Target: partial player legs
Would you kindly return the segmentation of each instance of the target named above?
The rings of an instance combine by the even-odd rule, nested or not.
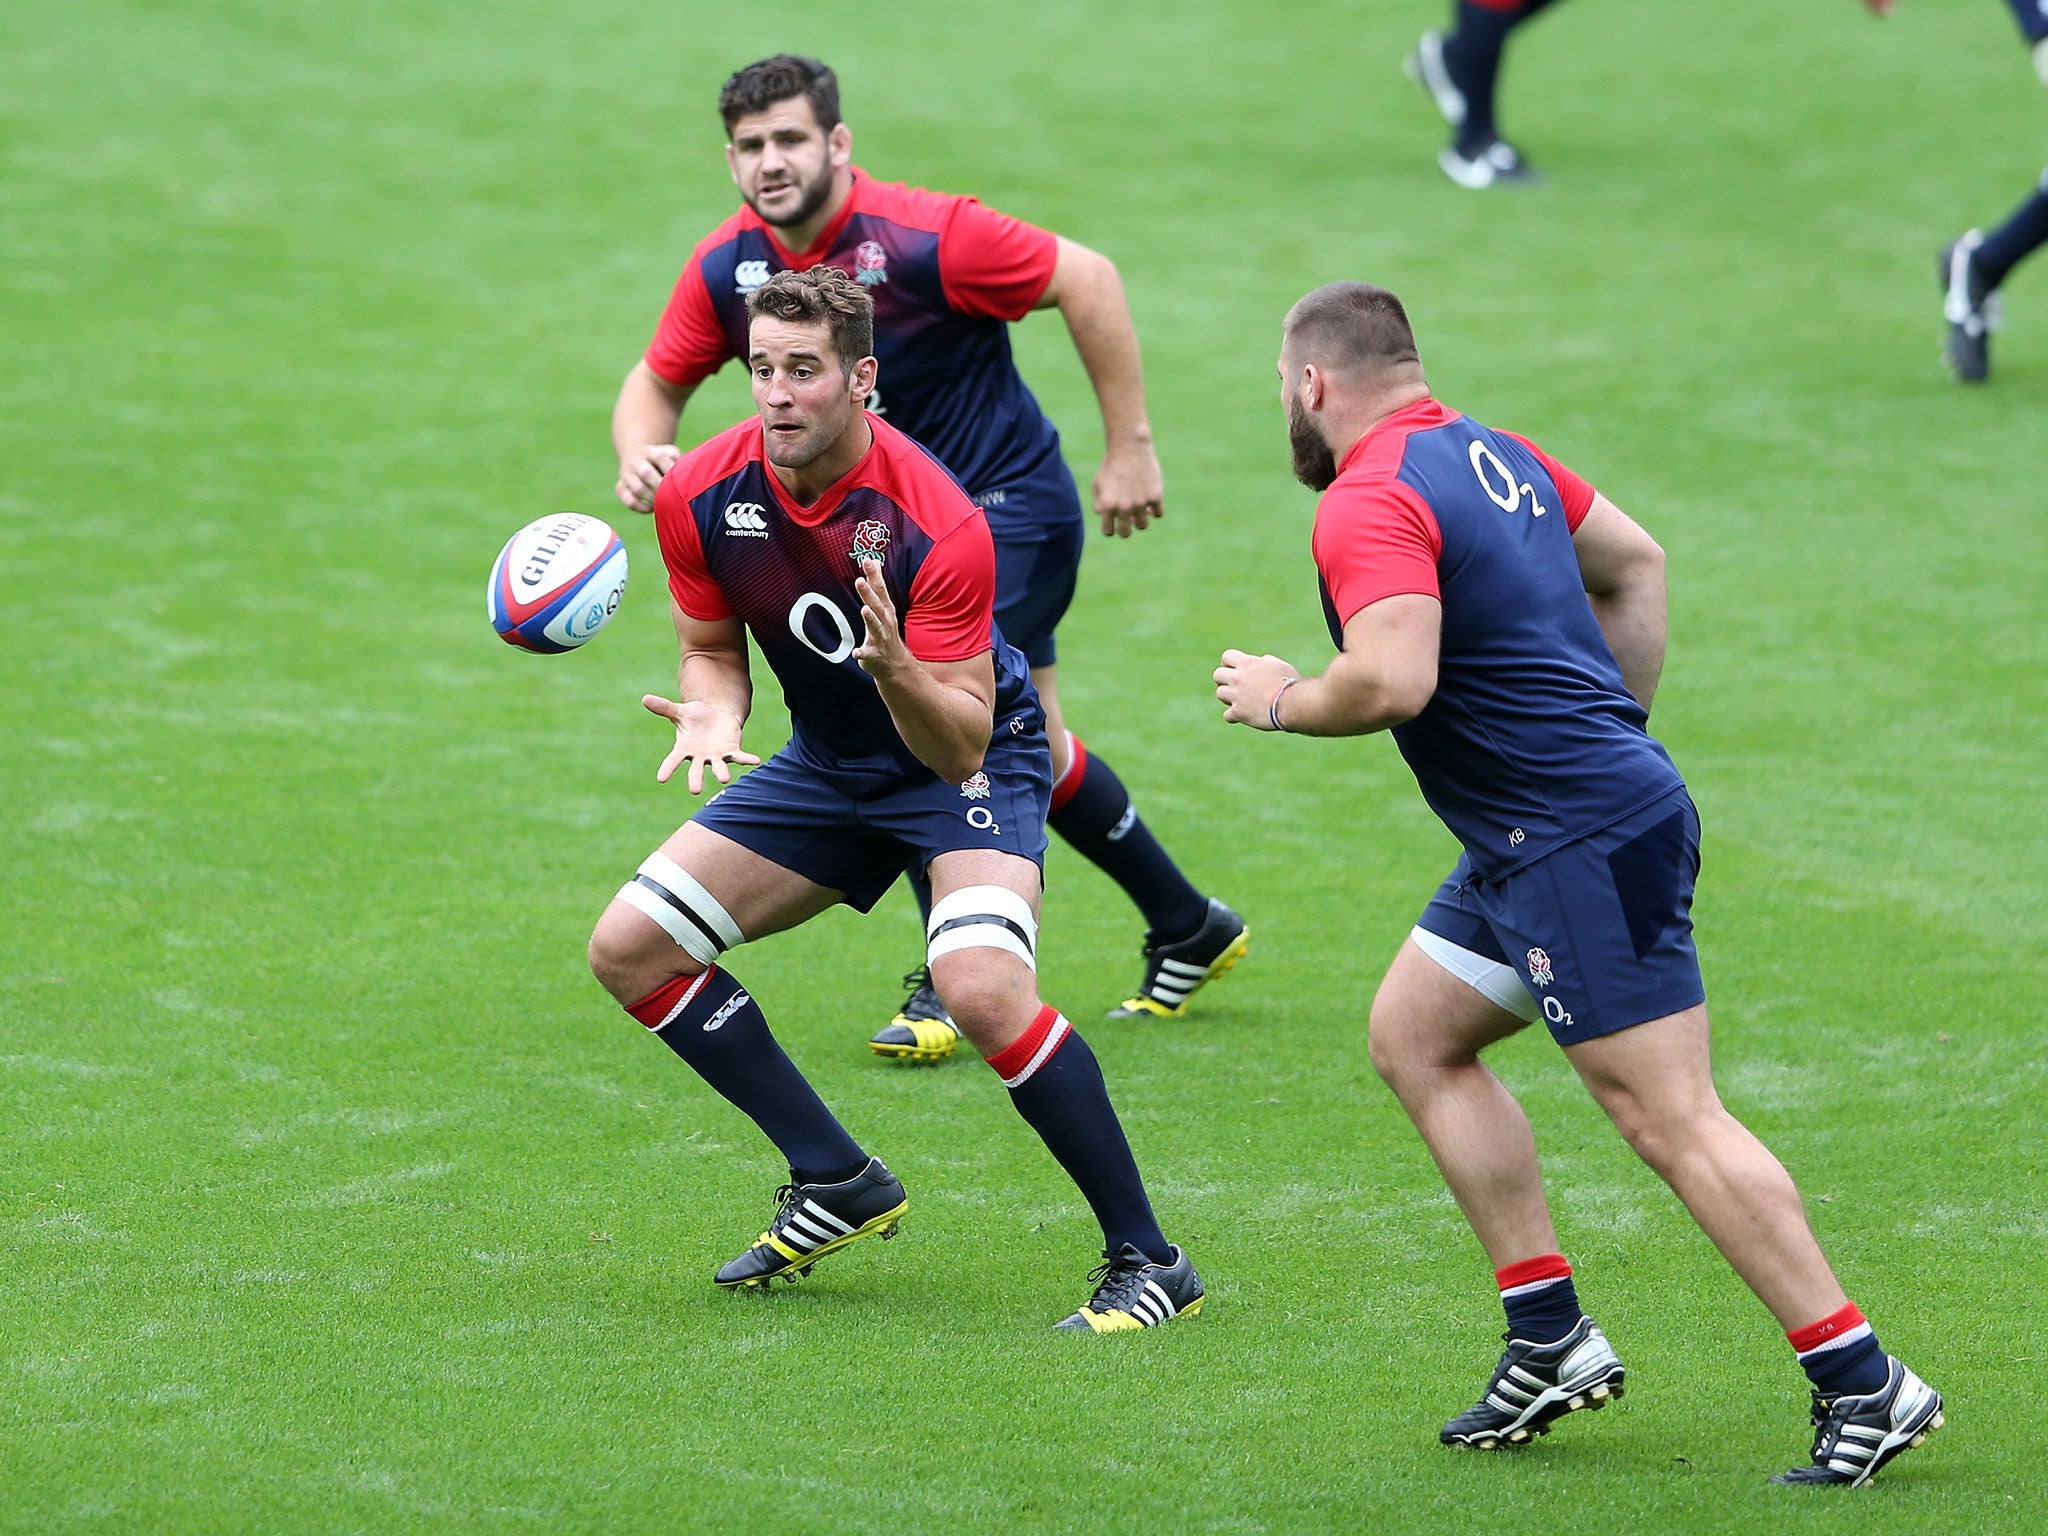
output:
[[[929,957],[933,981],[958,1024],[1008,1088],[1019,1114],[1035,1130],[1090,1204],[1104,1232],[1104,1263],[1095,1297],[1060,1326],[1105,1332],[1153,1325],[1200,1309],[1202,1286],[1185,1254],[1162,1236],[1094,1054],[1065,1018],[1039,998],[1035,969],[1039,871],[1029,860],[994,852],[958,851],[940,855],[930,865],[933,891]]]
[[[1452,131],[1451,141],[1439,155],[1440,168],[1457,184],[1474,189],[1536,178],[1518,151],[1498,134],[1495,119],[1496,80],[1509,33],[1550,4],[1552,0],[1454,0],[1451,32],[1426,32],[1406,62],[1407,73],[1425,88]]]
[[[589,945],[594,975],[631,1014],[755,1124],[777,1146],[792,1170],[768,1230],[753,1247],[717,1272],[718,1284],[737,1287],[761,1284],[779,1274],[805,1273],[816,1259],[872,1232],[888,1235],[904,1206],[902,1187],[879,1160],[870,1158],[843,1128],[776,1042],[757,1003],[723,965],[725,951],[745,940],[798,924],[834,902],[837,895],[709,830],[690,823],[647,860],[601,917]]]
[[[1405,940],[1377,993],[1371,1009],[1369,1044],[1373,1065],[1401,1101],[1496,1270],[1557,1251],[1558,1245],[1541,1182],[1533,1133],[1520,1105],[1477,1055],[1482,1049],[1527,1027],[1528,1021],[1497,1006],[1424,954],[1412,938]]]
[[[1126,788],[1110,764],[1065,728],[1054,664],[1034,667],[1031,674],[1046,714],[1055,777],[1048,826],[1115,881],[1141,910],[1148,927],[1144,943],[1145,973],[1136,991],[1110,1017],[1180,1017],[1196,990],[1235,966],[1248,948],[1249,932],[1241,916],[1221,902],[1207,897],[1188,880],[1139,815]]]
[[[1566,1056],[1635,1151],[1671,1187],[1730,1264],[1788,1332],[1836,1312],[1848,1302],[1807,1223],[1799,1195],[1789,1175],[1766,1147],[1722,1106],[1711,1077],[1708,1014],[1703,1006],[1566,1048]]]

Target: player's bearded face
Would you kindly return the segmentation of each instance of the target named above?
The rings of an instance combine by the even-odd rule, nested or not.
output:
[[[835,174],[830,136],[820,129],[806,98],[799,97],[740,120],[734,125],[731,152],[734,175],[744,200],[762,220],[777,229],[803,225],[816,216],[832,195]]]
[[[1293,473],[1298,480],[1310,489],[1321,492],[1332,484],[1338,473],[1335,456],[1303,406],[1298,390],[1290,391],[1287,401],[1287,422]]]

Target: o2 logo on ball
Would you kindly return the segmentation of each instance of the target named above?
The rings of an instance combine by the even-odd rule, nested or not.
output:
[[[601,630],[618,610],[628,577],[628,553],[615,531],[601,519],[569,511],[529,523],[506,542],[494,565],[487,594],[487,609],[494,631],[510,645],[540,653],[559,653],[580,647]]]

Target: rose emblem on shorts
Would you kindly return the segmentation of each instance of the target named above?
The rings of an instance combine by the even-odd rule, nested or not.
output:
[[[890,531],[886,525],[878,521],[864,519],[856,528],[850,556],[856,564],[871,560],[880,561],[890,541]]]
[[[854,253],[853,278],[865,287],[871,287],[888,282],[886,266],[887,254],[883,246],[874,240],[861,242]]]
[[[986,772],[978,771],[959,785],[962,797],[971,800],[987,800],[991,795],[991,786]]]
[[[1539,947],[1533,947],[1527,953],[1527,962],[1532,984],[1541,987],[1549,987],[1554,979],[1550,958],[1545,950]]]

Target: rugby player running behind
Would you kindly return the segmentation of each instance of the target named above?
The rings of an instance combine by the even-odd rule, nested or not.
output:
[[[602,915],[588,946],[593,973],[621,1004],[764,1132],[791,1166],[767,1232],[714,1275],[724,1288],[762,1287],[870,1234],[891,1235],[908,1202],[899,1179],[843,1128],[776,1042],[758,1005],[722,963],[733,946],[798,925],[840,901],[866,912],[909,866],[932,884],[927,959],[940,998],[1010,1091],[1015,1106],[1078,1186],[1103,1228],[1104,1258],[1092,1299],[1057,1326],[1100,1333],[1147,1327],[1200,1310],[1203,1287],[1186,1255],[1162,1236],[1093,1052],[1036,990],[1035,954],[1051,765],[1043,715],[1022,657],[994,628],[995,554],[983,514],[919,446],[862,408],[877,380],[868,292],[832,266],[766,278],[750,296],[749,362],[758,413],[681,457],[660,483],[654,510],[680,648],[678,699],[643,698],[675,731],[659,780],[686,766],[690,793],[758,759],[741,747],[751,703],[748,634],[781,681],[794,731],[783,749],[712,799],[648,858]]]
[[[1107,446],[1092,492],[1103,533],[1129,536],[1163,514],[1162,479],[1148,424],[1138,343],[1115,266],[1081,245],[957,197],[876,181],[855,165],[834,72],[813,58],[778,54],[730,76],[719,95],[728,166],[745,206],[699,242],[676,284],[651,345],[623,382],[612,422],[622,503],[645,512],[678,452],[673,439],[693,390],[728,360],[746,356],[747,296],[774,272],[835,266],[872,295],[883,384],[867,405],[933,453],[985,511],[996,545],[996,616],[1006,638],[1024,654],[1047,715],[1054,776],[1050,826],[1119,884],[1145,916],[1144,971],[1137,989],[1110,1017],[1179,1016],[1196,990],[1237,963],[1248,947],[1245,921],[1192,885],[1142,821],[1116,772],[1065,727],[1057,686],[1055,630],[1074,593],[1086,523],[1056,432],[1014,366],[1006,325],[1035,309],[1059,308],[1100,402]],[[870,1043],[877,1054],[921,1062],[950,1056],[959,1036],[924,968],[906,975],[907,1002]],[[910,876],[927,918],[932,894],[915,870]]]
[[[1305,676],[1279,657],[1226,650],[1214,677],[1227,721],[1265,730],[1340,737],[1390,730],[1428,802],[1465,849],[1393,960],[1370,1009],[1369,1055],[1411,1118],[1492,1264],[1508,1322],[1507,1347],[1481,1400],[1442,1427],[1444,1444],[1485,1448],[1525,1443],[1561,1416],[1620,1396],[1625,1369],[1599,1328],[1583,1313],[1547,1207],[1530,1121],[1479,1053],[1541,1017],[1592,1095],[1785,1330],[1812,1387],[1812,1462],[1778,1475],[1785,1483],[1860,1484],[1942,1424],[1942,1397],[1883,1348],[1823,1256],[1787,1170],[1719,1101],[1711,1073],[1709,1023],[1690,919],[1700,823],[1682,778],[1645,726],[1666,653],[1664,554],[1648,534],[1582,479],[1519,436],[1487,428],[1432,399],[1404,309],[1390,292],[1352,281],[1312,291],[1287,314],[1278,368],[1296,476],[1321,493],[1311,543],[1336,656],[1321,676]]]

